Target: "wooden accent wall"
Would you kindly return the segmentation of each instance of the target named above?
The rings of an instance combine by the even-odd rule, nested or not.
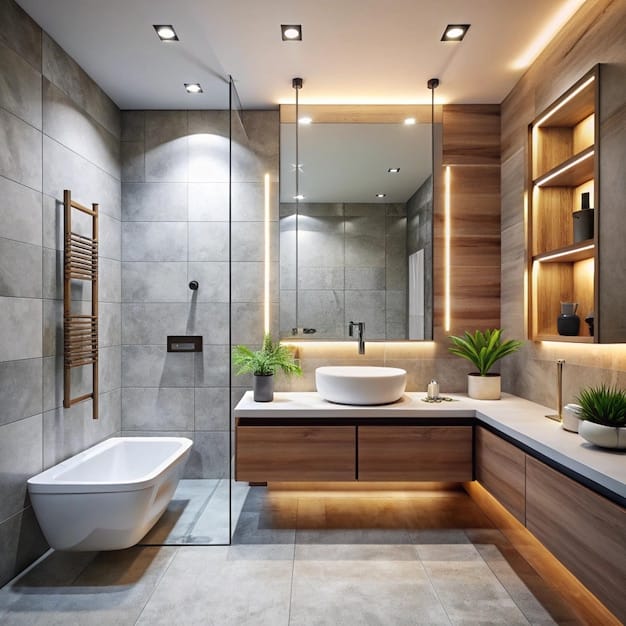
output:
[[[435,339],[443,340],[445,335],[461,333],[466,330],[500,327],[500,275],[501,271],[500,250],[500,124],[499,105],[445,105],[442,114],[443,137],[438,189],[439,201],[435,216],[435,276],[434,287],[435,309]],[[449,333],[443,330],[444,299],[444,178],[446,166],[450,166],[451,186],[450,202],[451,212],[451,241],[450,260],[451,282],[451,327]]]

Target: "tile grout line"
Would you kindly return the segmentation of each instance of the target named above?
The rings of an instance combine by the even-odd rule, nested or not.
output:
[[[149,594],[134,623],[135,625],[138,624],[145,610],[155,594],[158,587],[165,575],[169,570],[178,554],[181,546],[159,546],[158,549],[160,550],[164,548],[172,548],[174,552],[167,565],[163,570],[156,580],[151,592]],[[140,548],[143,550],[146,548]]]
[[[433,591],[437,600],[442,608],[447,618],[450,625],[454,624],[453,620],[452,620],[444,603],[441,598],[439,593],[429,573],[427,568],[421,558],[417,550],[417,545],[419,544],[414,544],[414,547],[417,558],[417,561],[421,566],[428,580],[430,586]]]
[[[295,522],[294,541],[291,573],[289,594],[289,598],[288,617],[287,626],[291,625],[291,616],[293,600],[293,589],[295,566],[295,557],[298,533],[298,522],[300,501],[299,497],[296,501],[296,513]]]

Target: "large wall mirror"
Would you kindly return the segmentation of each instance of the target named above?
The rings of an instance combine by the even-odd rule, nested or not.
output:
[[[432,260],[433,238],[432,113],[430,105],[359,106],[300,105],[297,125],[295,106],[281,106],[280,143],[280,330],[282,339],[347,340],[349,321],[364,322],[366,340],[432,340],[433,317]]]

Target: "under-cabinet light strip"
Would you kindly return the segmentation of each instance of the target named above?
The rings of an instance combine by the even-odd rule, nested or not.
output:
[[[573,251],[564,251],[545,256],[540,257],[542,258],[535,259],[539,262],[547,261],[565,256],[571,255]],[[594,248],[594,243],[577,249],[576,248],[575,252],[580,252],[592,249]]]
[[[264,176],[264,333],[267,334],[270,332],[270,177],[268,172]]]
[[[595,80],[595,76],[591,76],[588,80],[583,83],[568,96],[555,107],[544,115],[541,119],[536,122],[534,126],[536,128],[540,126],[544,123],[558,111],[568,103],[591,83]]]
[[[450,198],[451,192],[451,167],[447,166],[445,172],[444,224],[444,328],[445,332],[449,332],[451,327],[450,278],[450,249],[451,227],[450,223],[451,219],[451,202]]]
[[[544,178],[541,178],[536,182],[536,186],[540,187],[544,185],[551,180],[568,170],[591,157],[594,156],[595,151],[592,151],[584,155],[554,172]]]

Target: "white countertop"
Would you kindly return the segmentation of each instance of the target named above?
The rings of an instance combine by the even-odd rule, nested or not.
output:
[[[359,406],[334,404],[322,399],[317,392],[276,392],[272,403],[256,403],[252,398],[252,392],[248,391],[235,408],[235,417],[275,418],[300,417],[333,418],[370,417],[474,417],[498,431],[514,439],[527,447],[626,499],[626,451],[615,451],[598,448],[590,444],[577,434],[563,430],[559,423],[545,418],[546,414],[554,413],[554,410],[509,394],[503,394],[502,399],[498,401],[473,400],[462,394],[441,394],[454,399],[450,402],[428,403],[422,401],[426,394],[422,392],[406,392],[398,402],[381,406]]]

